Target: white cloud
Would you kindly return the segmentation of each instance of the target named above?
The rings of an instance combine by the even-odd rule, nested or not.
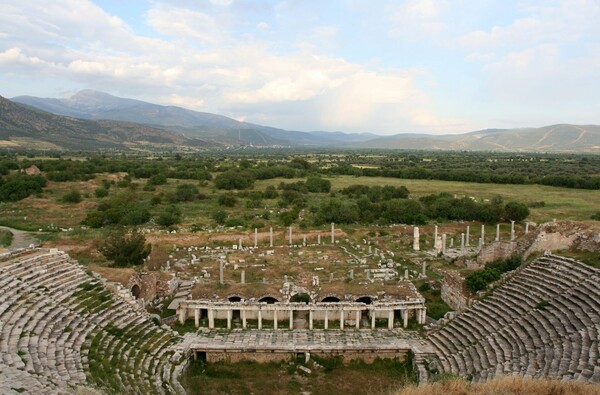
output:
[[[223,32],[218,23],[213,17],[204,13],[182,8],[177,8],[159,4],[148,11],[148,23],[160,33],[178,38],[191,39],[199,39],[201,42],[214,44],[220,42],[223,38]]]

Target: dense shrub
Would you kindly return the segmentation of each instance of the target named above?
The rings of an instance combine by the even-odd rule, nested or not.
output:
[[[246,189],[252,187],[254,183],[254,175],[249,171],[230,170],[220,174],[216,176],[214,180],[215,186],[219,189],[233,190],[236,189]]]
[[[80,193],[77,191],[70,191],[61,198],[62,202],[67,203],[78,203],[82,201],[82,197]]]
[[[0,201],[16,201],[24,199],[32,194],[41,192],[43,187],[45,187],[47,182],[43,176],[29,176],[21,174],[14,174],[16,175],[6,177],[0,181]]]
[[[151,251],[151,246],[146,244],[146,239],[141,233],[133,232],[128,234],[123,230],[119,230],[112,233],[97,249],[108,259],[113,261],[115,267],[124,267],[143,264],[144,259],[148,257]]]

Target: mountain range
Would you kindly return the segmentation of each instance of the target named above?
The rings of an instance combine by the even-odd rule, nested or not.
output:
[[[436,135],[405,133],[389,136],[380,136],[369,133],[354,134],[339,132],[311,132],[291,131],[239,121],[220,115],[189,110],[181,107],[159,105],[137,100],[117,97],[106,93],[90,90],[84,90],[66,99],[19,96],[8,100],[0,97],[0,146],[12,145],[41,148],[91,150],[96,149],[155,149],[198,150],[245,146],[266,147],[313,147],[359,149],[366,148],[383,149],[505,151],[588,152],[600,153],[600,126],[560,124],[538,128],[490,129],[461,134]]]

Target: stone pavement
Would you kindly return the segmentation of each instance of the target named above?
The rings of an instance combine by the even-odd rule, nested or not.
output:
[[[270,330],[213,330],[203,329],[196,333],[186,334],[183,342],[178,345],[182,351],[197,349],[210,350],[239,350],[271,350],[290,351],[301,350],[305,351],[364,350],[377,350],[410,349],[416,353],[432,353],[434,350],[429,342],[423,339],[417,332],[398,329],[390,330]]]

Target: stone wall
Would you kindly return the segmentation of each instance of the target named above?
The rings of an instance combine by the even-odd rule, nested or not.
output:
[[[499,241],[483,245],[481,250],[477,256],[477,264],[484,264],[492,262],[499,260],[505,260],[509,258],[515,254],[517,250],[517,243],[508,241]]]
[[[173,290],[170,279],[167,280],[164,275],[158,272],[138,272],[129,279],[126,287],[134,294],[133,290],[135,286],[139,287],[139,294],[134,296],[145,301],[146,303],[151,301],[158,296],[166,296],[171,294]]]
[[[263,351],[259,350],[255,351],[235,351],[212,351],[206,352],[206,361],[212,363],[222,361],[233,363],[243,361],[253,361],[261,363],[295,361],[299,353],[284,351],[275,351],[267,350]],[[409,350],[350,350],[348,351],[340,350],[334,351],[311,351],[309,355],[323,358],[340,357],[343,362],[349,362],[355,360],[361,360],[367,363],[372,363],[376,358],[385,359],[395,359],[401,362],[405,361],[408,355]]]
[[[470,294],[468,292],[465,285],[464,278],[456,271],[448,271],[445,272],[441,287],[441,297],[453,310],[461,312],[465,310],[470,306],[471,302]]]

